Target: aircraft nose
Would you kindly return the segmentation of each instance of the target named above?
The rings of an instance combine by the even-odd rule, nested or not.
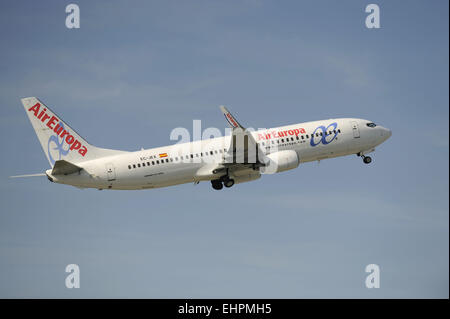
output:
[[[391,130],[386,128],[387,134],[387,138],[391,137],[392,135],[392,131]]]
[[[383,140],[384,141],[391,137],[392,134],[391,130],[384,127],[382,127],[381,136]]]

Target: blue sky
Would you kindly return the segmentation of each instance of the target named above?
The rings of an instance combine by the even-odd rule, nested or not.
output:
[[[65,1],[2,1],[0,13],[0,138],[2,149],[0,183],[0,297],[39,297],[238,298],[416,298],[448,298],[449,278],[449,184],[448,1],[377,1],[381,11],[381,29],[366,29],[364,8],[370,1],[247,1],[134,1],[132,7],[125,1],[77,1],[81,12],[81,28],[73,31],[65,28]],[[393,130],[393,136],[374,153],[372,165],[365,165],[355,156],[304,164],[294,171],[268,176],[217,193],[208,183],[142,191],[109,191],[83,190],[50,183],[44,178],[9,180],[10,175],[41,172],[50,167],[19,101],[21,97],[38,96],[93,145],[130,151],[170,144],[169,135],[174,127],[192,128],[192,119],[202,119],[202,127],[226,127],[219,105],[227,105],[244,126],[269,127],[335,117],[355,117],[369,119]],[[365,265],[377,263],[381,270],[381,289],[365,289]],[[65,289],[66,264],[77,263],[81,271],[81,289]]]

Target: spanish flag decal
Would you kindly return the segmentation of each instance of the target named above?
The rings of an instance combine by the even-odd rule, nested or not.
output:
[[[168,156],[167,153],[163,153],[159,154],[160,159],[161,158],[164,158]]]

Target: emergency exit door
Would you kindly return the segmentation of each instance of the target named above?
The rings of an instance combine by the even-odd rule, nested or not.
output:
[[[106,163],[107,177],[108,181],[114,181],[116,178],[115,169],[112,163],[108,163],[107,165]]]

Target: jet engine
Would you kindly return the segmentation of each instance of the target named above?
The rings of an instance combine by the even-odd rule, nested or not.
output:
[[[267,155],[267,160],[264,167],[260,167],[260,172],[264,174],[272,174],[285,171],[296,168],[298,167],[300,162],[297,153],[293,150],[283,150],[285,151],[280,151]]]
[[[239,174],[238,176],[234,175],[232,177],[234,180],[235,184],[243,183],[245,182],[249,182],[260,178],[261,176],[259,172],[258,171],[254,171],[250,173]]]

